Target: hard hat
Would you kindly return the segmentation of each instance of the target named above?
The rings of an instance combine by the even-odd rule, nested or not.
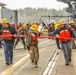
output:
[[[53,24],[59,24],[59,22],[57,21]]]
[[[39,25],[39,22],[36,21],[36,24]]]
[[[26,22],[27,27],[29,24],[29,22]]]
[[[31,30],[36,31],[38,30],[38,26],[35,24],[34,23],[31,27]]]
[[[25,24],[24,22],[23,27],[25,27],[26,29],[27,25],[26,22]]]
[[[4,18],[1,20],[2,25],[4,23],[8,23],[8,20]]]
[[[39,23],[38,21],[37,21],[32,24],[36,24],[38,27]]]
[[[73,20],[69,23],[71,24],[75,24],[74,20]]]
[[[59,19],[59,24],[61,25],[65,24],[65,21],[61,19],[60,21]]]
[[[48,25],[52,24],[52,22],[48,22]]]

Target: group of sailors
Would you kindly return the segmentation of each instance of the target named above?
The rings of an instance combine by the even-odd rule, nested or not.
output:
[[[36,66],[34,67],[38,67],[39,52],[38,47],[38,39],[37,38],[38,34],[37,29],[38,31],[38,23],[37,22],[32,24],[32,25],[28,23],[27,22],[22,24],[20,28],[19,27],[18,25],[18,30],[16,30],[15,25],[11,25],[8,21],[8,20],[4,18],[1,20],[1,24],[2,26],[0,30],[0,35],[2,36],[3,42],[4,51],[5,55],[5,59],[6,65],[14,64],[13,63],[13,48],[15,48],[20,39],[22,42],[25,50],[27,47],[29,54],[30,52],[30,56],[31,62],[32,64]],[[25,41],[25,35],[27,35],[26,42]],[[20,36],[17,36],[18,35]]]
[[[14,64],[13,63],[13,48],[15,49],[19,41],[21,40],[23,44],[24,48],[24,49],[28,49],[28,53],[29,52],[32,65],[35,65],[36,69],[38,66],[39,53],[38,46],[38,35],[39,37],[41,33],[42,35],[42,27],[40,31],[38,31],[39,25],[41,25],[37,22],[32,23],[32,24],[29,22],[24,23],[20,23],[20,25],[17,25],[17,26],[13,24],[10,24],[7,19],[3,18],[1,21],[0,35],[2,36],[3,42],[4,51],[5,55],[5,59],[6,65]],[[65,65],[69,65],[69,63],[70,63],[72,59],[71,60],[72,52],[72,47],[75,49],[76,47],[74,40],[71,40],[71,37],[76,38],[75,34],[76,30],[76,26],[74,21],[73,20],[71,21],[67,24],[64,23],[66,22],[62,19],[58,21],[57,21],[54,23],[50,23],[47,25],[45,25],[45,29],[49,30],[48,31],[48,36],[56,36],[55,40],[56,39],[57,48],[60,49],[62,49],[64,54],[65,61]],[[71,46],[71,41],[73,44],[72,44],[73,46]],[[26,42],[25,39],[25,37],[26,38]],[[61,48],[60,46],[61,43]],[[26,34],[26,37],[25,36]]]

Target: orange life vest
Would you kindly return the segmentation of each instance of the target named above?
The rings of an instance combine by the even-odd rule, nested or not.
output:
[[[32,45],[37,45],[38,44],[37,35],[38,34],[30,34],[32,35],[31,44]]]
[[[12,35],[10,31],[8,30],[3,30],[2,32],[2,36],[4,40],[12,40]]]
[[[62,42],[66,42],[70,40],[66,38],[70,38],[71,36],[71,35],[68,29],[67,29],[60,31],[59,37],[60,35],[60,41]]]

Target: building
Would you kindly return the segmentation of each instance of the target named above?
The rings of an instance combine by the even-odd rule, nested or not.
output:
[[[3,3],[0,3],[0,21],[3,17],[4,18],[8,19],[9,22],[12,22],[17,25],[18,23],[18,11],[16,10],[12,10],[5,7],[7,5]]]

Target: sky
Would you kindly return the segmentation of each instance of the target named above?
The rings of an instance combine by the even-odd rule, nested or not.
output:
[[[45,8],[49,9],[53,8],[59,10],[60,9],[64,9],[62,8],[68,7],[68,5],[57,1],[55,0],[0,0],[1,3],[3,3],[7,4],[6,7],[12,9],[20,9],[20,8],[24,9],[25,7],[38,8],[38,7],[41,8]]]

